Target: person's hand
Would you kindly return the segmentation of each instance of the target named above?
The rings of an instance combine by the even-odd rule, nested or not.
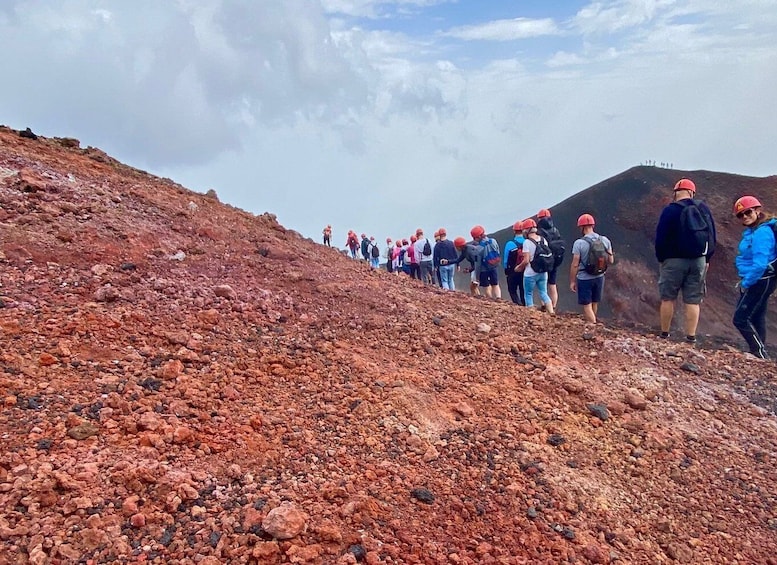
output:
[[[576,281],[574,278],[571,282],[570,280],[570,289],[572,292],[576,292],[577,290],[577,286]]]

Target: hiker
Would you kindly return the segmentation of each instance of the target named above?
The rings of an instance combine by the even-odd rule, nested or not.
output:
[[[550,248],[554,253],[555,264],[552,270],[548,272],[548,295],[550,296],[554,310],[556,309],[558,301],[557,274],[559,268],[563,262],[565,251],[565,243],[558,229],[554,224],[549,209],[541,209],[537,215],[537,225],[539,235],[546,239]]]
[[[377,243],[374,236],[369,237],[368,249],[368,253],[369,261],[371,269],[377,269],[379,266],[381,253]]]
[[[387,237],[386,242],[386,249],[384,253],[384,257],[386,260],[386,269],[388,273],[394,273],[393,251],[395,248],[392,244],[392,239]]]
[[[743,196],[737,200],[734,206],[734,214],[742,223],[745,228],[739,245],[735,263],[740,280],[738,284],[740,294],[733,317],[733,323],[747,343],[751,354],[762,359],[767,359],[766,342],[766,314],[769,298],[777,285],[777,245],[775,241],[777,234],[777,220],[762,211],[760,202],[754,196]]]
[[[511,298],[512,302],[521,306],[525,305],[524,298],[524,286],[523,282],[524,274],[523,269],[518,270],[518,266],[523,262],[523,244],[525,240],[523,233],[523,221],[518,221],[513,224],[514,237],[505,244],[503,260],[503,267],[506,275],[508,292]]]
[[[420,280],[420,270],[419,259],[415,245],[417,241],[417,237],[415,235],[411,235],[409,244],[406,251],[406,261],[409,265],[409,271],[411,278]]]
[[[409,241],[406,239],[402,239],[402,246],[400,252],[400,257],[401,271],[404,273],[412,276],[412,273],[410,265],[410,260],[408,255]]]
[[[416,230],[415,254],[419,264],[419,278],[426,284],[433,284],[433,249],[431,244],[425,237],[422,228]]]
[[[676,183],[673,190],[674,200],[663,209],[656,229],[655,244],[655,254],[659,264],[660,322],[661,330],[660,337],[665,339],[669,337],[676,299],[681,288],[685,310],[684,323],[686,342],[695,343],[701,304],[706,290],[706,273],[715,250],[716,238],[715,224],[709,207],[703,202],[695,199],[696,186],[690,179],[684,178]]]
[[[401,256],[402,254],[402,242],[400,238],[396,242],[394,247],[391,251],[391,255],[390,255],[393,267],[394,274],[398,275],[402,270]]]
[[[497,268],[501,263],[501,255],[498,242],[493,238],[487,236],[484,228],[480,225],[475,225],[470,232],[474,242],[484,248],[479,273],[479,281],[480,287],[485,289],[485,295],[490,298],[501,299],[501,291],[499,285]]]
[[[332,230],[331,225],[327,225],[323,230],[323,244],[329,247],[331,247],[331,240]]]
[[[370,242],[365,233],[361,233],[361,255],[365,261],[369,261],[369,248]]]
[[[437,270],[440,280],[440,286],[445,290],[455,290],[454,277],[455,267],[455,263],[458,258],[455,243],[447,239],[447,230],[444,228],[440,228],[437,233],[439,240],[434,247],[433,258],[433,263]],[[445,263],[441,263],[444,259]]]
[[[463,260],[469,260],[471,267],[463,270],[470,273],[470,294],[473,296],[479,296],[479,281],[482,259],[486,248],[475,242],[466,242],[464,237],[460,236],[454,239],[454,245],[459,254],[457,258],[452,264],[458,266]],[[447,260],[441,259],[441,265],[445,265],[450,264]]]
[[[555,259],[546,239],[539,234],[536,222],[532,219],[528,219],[521,223],[525,234],[525,239],[522,246],[522,262],[517,266],[523,270],[524,304],[529,308],[533,307],[533,293],[536,285],[545,311],[552,315],[554,314],[553,303],[547,291],[548,274],[555,263]]]
[[[349,230],[347,239],[346,243],[346,247],[348,247],[351,253],[351,258],[356,260],[357,255],[357,251],[359,247],[359,242],[357,236],[353,230]]]
[[[585,321],[596,324],[597,318],[598,306],[602,298],[605,279],[605,273],[609,265],[614,262],[614,255],[611,242],[607,237],[599,235],[594,231],[595,221],[591,214],[583,214],[578,218],[577,225],[581,231],[582,237],[574,242],[572,250],[572,260],[569,277],[571,290],[577,293],[578,304],[582,306]]]

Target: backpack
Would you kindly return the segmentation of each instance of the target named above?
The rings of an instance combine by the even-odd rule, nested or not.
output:
[[[551,271],[555,265],[555,257],[546,239],[541,236],[539,241],[531,239],[530,240],[535,246],[535,252],[533,257],[530,262],[531,269],[538,273],[543,273]]]
[[[493,238],[487,238],[482,244],[485,248],[482,259],[482,265],[487,269],[495,269],[501,262],[501,256],[498,244]]]
[[[711,251],[712,233],[712,226],[705,213],[693,200],[689,200],[689,203],[683,204],[683,208],[680,215],[680,239],[679,243],[683,256],[691,258],[701,257],[706,255]]]
[[[508,274],[513,273],[516,266],[520,264],[523,252],[522,251],[522,247],[516,243],[516,247],[515,247],[508,252],[506,270]]]
[[[381,257],[380,256],[380,251],[377,245],[373,244],[372,243],[370,254],[373,259]]]
[[[394,269],[392,257],[392,250],[390,247],[387,254],[386,268],[388,273],[393,273]]]
[[[423,247],[422,254],[427,257],[431,255],[432,255],[432,249],[428,239],[426,239]]]
[[[553,253],[555,261],[554,269],[560,266],[563,261],[565,253],[565,243],[560,233],[557,228],[554,226],[548,230],[542,229],[538,230],[539,234],[547,240],[549,247]]]
[[[588,243],[589,249],[584,263],[584,270],[587,274],[594,275],[601,275],[607,270],[609,263],[609,253],[601,237],[597,238],[584,237],[583,239]]]

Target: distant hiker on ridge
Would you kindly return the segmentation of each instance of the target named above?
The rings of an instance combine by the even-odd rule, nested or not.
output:
[[[704,202],[695,200],[696,185],[690,180],[684,177],[674,185],[674,201],[663,209],[656,229],[655,244],[655,255],[660,264],[658,285],[661,300],[660,313],[661,338],[669,338],[675,302],[681,289],[685,308],[684,325],[686,341],[695,343],[701,303],[706,291],[706,276],[710,260],[714,253],[716,242],[716,230],[711,211]]]
[[[361,242],[360,246],[361,254],[364,260],[369,262],[369,249],[370,241],[366,235],[367,234],[361,233]]]
[[[742,223],[745,228],[739,245],[735,263],[740,280],[738,284],[740,295],[733,318],[733,323],[747,343],[751,354],[762,359],[768,358],[766,347],[766,314],[769,298],[777,285],[777,274],[774,270],[777,266],[776,220],[762,211],[760,202],[754,196],[743,196],[737,200],[734,206],[734,214]]]
[[[525,240],[523,233],[523,221],[516,221],[513,226],[514,238],[505,243],[503,259],[503,266],[507,281],[508,292],[513,303],[523,306],[525,305],[523,280],[524,276],[523,269],[518,267],[523,264],[523,244]]]
[[[433,258],[433,264],[437,267],[440,279],[440,284],[443,289],[448,290],[455,290],[454,279],[455,265],[458,255],[454,242],[447,239],[447,229],[441,228],[437,231],[439,240],[434,247]]]
[[[323,233],[323,244],[329,247],[331,247],[331,242],[332,230],[331,225],[327,225],[324,229],[322,233]]]
[[[359,247],[359,242],[357,236],[353,230],[349,230],[346,245],[350,251],[352,259],[356,259],[357,255],[357,251]]]
[[[488,237],[485,230],[482,225],[477,225],[472,228],[470,232],[474,242],[483,248],[482,259],[479,272],[479,281],[480,287],[485,289],[485,295],[490,298],[498,299],[502,297],[498,279],[498,268],[501,263],[501,251],[498,243],[494,238]]]

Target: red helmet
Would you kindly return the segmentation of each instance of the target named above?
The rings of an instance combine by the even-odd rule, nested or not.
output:
[[[696,190],[695,184],[689,179],[683,178],[676,183],[674,187],[674,191],[687,190],[694,194]]]
[[[513,231],[517,231],[516,232],[524,230],[523,229],[523,223],[522,221],[518,221],[513,224]]]
[[[387,238],[386,241],[386,243],[390,244],[391,242],[392,244],[392,240],[391,238]]]
[[[410,240],[411,243],[415,243],[417,241],[417,237],[415,235],[411,235]]]
[[[439,228],[438,232],[437,232],[439,236],[447,236],[447,232],[445,228]]]
[[[530,218],[525,220],[522,223],[522,228],[523,230],[527,230],[538,227],[537,226],[536,222],[534,219]]]
[[[761,207],[761,204],[755,197],[747,195],[740,198],[736,201],[734,205],[733,210],[734,215],[738,214],[748,209],[756,208],[757,207]]]
[[[396,247],[400,247],[402,246],[402,242],[401,240],[397,240],[396,243]]]
[[[433,235],[435,238],[439,237],[439,230],[436,230],[433,234]]]
[[[537,218],[543,218],[550,217],[551,215],[549,210],[547,209],[541,209],[537,214]]]
[[[588,214],[583,214],[578,218],[577,223],[577,227],[590,226],[595,226],[595,221],[592,215]]]
[[[415,232],[418,237],[424,233],[422,228],[417,228],[416,232]]]
[[[459,236],[455,238],[453,242],[455,247],[460,248],[464,247],[466,245],[466,241],[464,237]]]
[[[485,235],[485,229],[482,225],[477,225],[472,228],[470,232],[473,239],[477,239]]]
[[[371,241],[374,241],[375,240],[374,236],[372,236],[368,239]]]

